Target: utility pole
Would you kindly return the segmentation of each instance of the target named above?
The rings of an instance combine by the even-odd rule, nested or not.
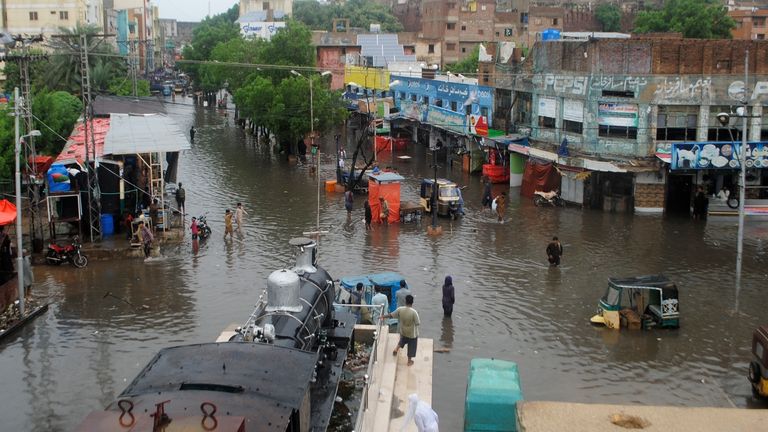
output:
[[[21,49],[8,55],[5,60],[16,62],[19,68],[21,91],[20,105],[21,110],[20,114],[24,119],[24,130],[28,133],[34,129],[31,101],[31,81],[29,75],[30,62],[44,60],[49,57],[44,54],[30,54],[29,49],[30,44],[43,41],[43,36],[39,35],[25,38],[21,35],[17,35],[13,37],[17,44],[21,44]],[[41,237],[40,242],[42,242],[43,227],[39,210],[40,194],[40,186],[37,182],[38,177],[36,161],[36,150],[34,136],[29,136],[27,141],[24,141],[23,151],[25,172],[29,174],[32,180],[29,184],[29,197],[30,201],[29,210],[30,221],[29,226],[29,236],[33,243],[38,239],[38,232]]]
[[[98,177],[98,162],[96,158],[94,131],[93,122],[93,110],[91,96],[91,90],[88,51],[89,49],[89,40],[87,34],[80,34],[80,43],[81,79],[83,106],[84,104],[84,141],[86,168],[88,187],[88,206],[90,241],[101,240],[101,232],[100,193]]]

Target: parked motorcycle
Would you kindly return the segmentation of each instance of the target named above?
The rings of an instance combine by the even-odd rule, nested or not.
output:
[[[549,192],[539,191],[535,191],[533,199],[534,204],[537,206],[551,205],[552,206],[565,207],[566,205],[565,201],[560,197],[559,192],[556,190]]]
[[[212,232],[210,228],[207,224],[206,216],[202,215],[197,218],[198,231],[198,235],[200,240],[205,240],[210,236]]]
[[[75,236],[70,244],[63,245],[53,242],[49,244],[46,256],[46,263],[53,265],[59,265],[65,261],[72,263],[75,267],[82,268],[87,266],[88,261],[86,256],[81,253],[81,244],[78,236]]]

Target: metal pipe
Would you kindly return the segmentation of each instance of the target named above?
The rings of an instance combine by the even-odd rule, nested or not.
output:
[[[20,118],[21,114],[19,90],[17,86],[14,90],[15,130],[15,187],[16,221],[17,263],[16,270],[18,283],[19,305],[20,317],[23,319],[25,312],[25,299],[23,275],[22,233],[21,206],[21,185],[20,162],[21,145],[20,128]]]

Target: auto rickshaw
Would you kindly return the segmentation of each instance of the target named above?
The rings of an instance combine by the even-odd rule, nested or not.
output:
[[[757,328],[753,333],[752,346],[752,352],[754,359],[750,363],[748,373],[748,379],[751,385],[752,393],[755,398],[768,398],[768,324]]]
[[[618,330],[622,327],[633,329],[647,329],[657,326],[664,328],[675,328],[679,327],[678,289],[674,283],[663,275],[649,275],[626,278],[608,278],[608,290],[599,302],[597,315],[593,316],[590,321],[594,324],[600,324],[612,329]]]
[[[446,216],[454,218],[459,214],[459,190],[457,184],[446,179],[437,179],[438,188],[438,203],[437,207],[438,215],[442,216]],[[421,184],[420,195],[420,205],[424,207],[426,212],[431,212],[431,201],[435,179],[423,179]]]

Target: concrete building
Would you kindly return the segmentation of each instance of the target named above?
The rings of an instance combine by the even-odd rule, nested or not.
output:
[[[107,16],[115,16],[117,30],[115,34],[117,35],[116,42],[119,52],[124,55],[137,56],[139,70],[143,72],[154,70],[157,53],[155,29],[155,16],[160,11],[147,0],[112,0],[112,8],[106,11]]]
[[[181,52],[185,46],[191,44],[193,32],[196,27],[201,23],[197,22],[188,22],[178,21],[176,25],[177,26],[178,48],[179,52]]]
[[[178,45],[178,32],[177,21],[174,19],[160,19],[159,21],[160,41],[162,49],[162,64],[166,65],[173,64],[179,51],[177,51]]]
[[[322,71],[330,71],[332,74],[330,88],[334,90],[342,89],[344,86],[344,68],[346,64],[354,64],[359,57],[361,52],[361,47],[357,42],[358,31],[349,28],[348,24],[348,20],[344,20],[347,25],[333,26],[334,32],[317,31],[313,31],[312,36],[312,42],[316,50],[316,64],[318,69]]]
[[[427,40],[441,41],[440,53],[442,53],[441,66],[459,61],[472,52],[475,46],[482,42],[503,41],[514,41],[520,37],[525,19],[522,5],[513,12],[508,7],[502,12],[496,13],[496,0],[458,0],[454,1],[434,0],[422,0],[421,19],[421,30],[419,37]]]
[[[558,182],[564,197],[571,202],[605,210],[688,212],[695,185],[703,185],[712,193],[724,185],[733,188],[736,181],[732,158],[741,135],[740,127],[724,128],[716,118],[717,113],[734,111],[743,95],[745,49],[749,47],[749,122],[748,139],[757,143],[768,138],[768,111],[763,108],[768,99],[768,42],[753,41],[632,38],[628,39],[537,42],[526,60],[512,74],[497,70],[496,86],[510,90],[515,101],[510,118],[517,133],[530,137],[530,146],[508,146],[514,157],[549,162],[563,175]],[[749,185],[768,185],[761,169],[750,169]],[[747,167],[763,167],[762,158],[747,162]],[[711,153],[703,163],[697,154],[702,151]]]
[[[28,35],[41,34],[48,36],[58,33],[61,27],[73,28],[79,25],[92,25],[103,26],[102,16],[103,6],[102,0],[3,0],[0,4],[0,13],[2,20],[2,28],[10,34],[23,34]]]
[[[729,11],[728,15],[736,21],[737,25],[732,31],[732,36],[734,39],[749,40],[765,40],[768,33],[768,9],[748,9],[746,10],[735,10]]]
[[[266,21],[283,20],[288,17],[292,16],[293,0],[272,0],[268,1],[258,0],[241,0],[239,4],[239,16],[242,17],[253,12],[266,12],[267,14]]]

